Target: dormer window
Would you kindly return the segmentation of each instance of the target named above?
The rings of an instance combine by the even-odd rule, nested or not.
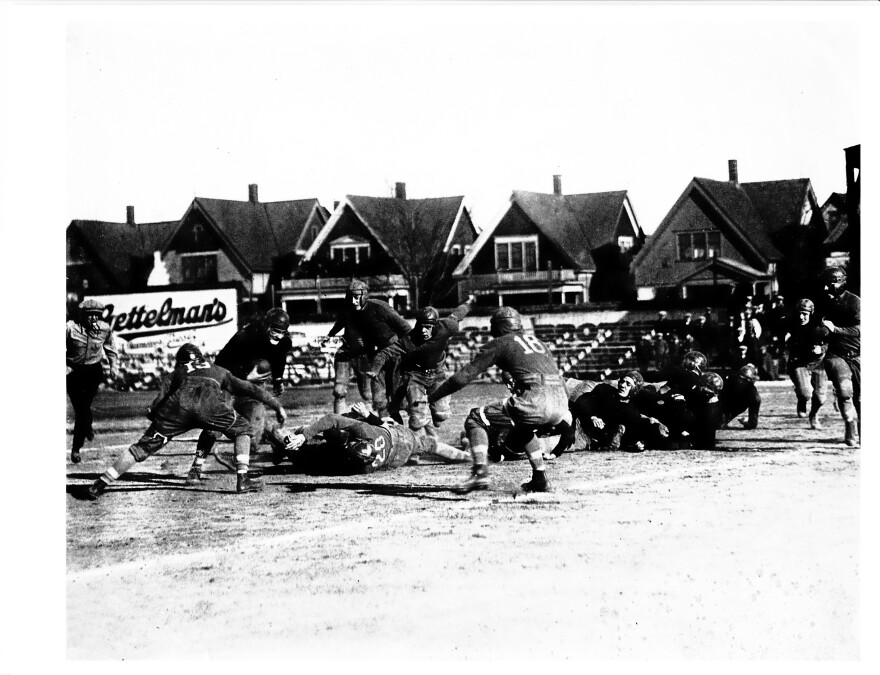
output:
[[[621,253],[625,252],[633,248],[634,244],[634,237],[630,236],[618,236],[618,246]]]
[[[496,271],[537,271],[538,249],[537,235],[529,236],[515,236],[495,237],[495,255]]]

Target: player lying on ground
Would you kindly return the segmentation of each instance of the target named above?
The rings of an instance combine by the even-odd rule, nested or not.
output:
[[[511,377],[512,394],[509,398],[490,405],[472,409],[465,421],[465,425],[473,460],[471,477],[454,489],[463,495],[474,490],[487,490],[489,486],[488,461],[489,435],[490,427],[509,428],[508,444],[515,450],[525,450],[532,468],[532,479],[521,486],[528,491],[544,491],[549,490],[541,444],[536,435],[537,428],[554,426],[564,422],[570,426],[571,421],[564,384],[555,359],[548,347],[532,334],[524,335],[521,317],[517,311],[508,307],[500,307],[490,318],[490,332],[494,339],[485,345],[469,363],[449,378],[429,396],[428,401],[432,403],[461,389],[482,372],[494,364]]]
[[[162,381],[159,392],[148,413],[151,423],[140,439],[119,456],[115,461],[88,489],[88,498],[97,499],[112,484],[136,463],[141,462],[157,452],[174,437],[193,429],[207,429],[221,432],[234,441],[237,476],[236,492],[242,493],[262,489],[262,482],[248,475],[252,427],[230,404],[226,394],[252,396],[274,410],[280,424],[286,419],[285,411],[276,398],[253,384],[235,377],[223,368],[209,363],[195,345],[187,343],[177,351],[175,370]]]
[[[723,423],[725,427],[734,419],[744,412],[748,412],[748,417],[738,419],[744,429],[755,429],[758,425],[761,404],[762,400],[755,384],[759,377],[757,367],[753,364],[746,364],[737,371],[724,378],[724,384],[721,393],[721,402]],[[812,428],[820,428],[818,425]]]
[[[415,431],[388,418],[380,418],[363,403],[353,405],[349,414],[328,413],[312,424],[296,429],[292,441],[292,449],[297,450],[319,438],[323,439],[332,451],[340,453],[340,463],[352,473],[371,473],[378,470],[394,469],[409,463],[417,463],[420,456],[436,457],[450,462],[464,462],[471,458],[469,453],[439,441],[436,437],[426,434],[423,429]]]

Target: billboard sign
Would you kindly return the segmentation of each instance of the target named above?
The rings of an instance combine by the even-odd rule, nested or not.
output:
[[[159,348],[173,350],[187,342],[191,342],[207,352],[219,351],[236,332],[238,325],[237,293],[234,287],[204,290],[184,290],[89,296],[105,304],[103,319],[109,323],[116,337],[120,339],[120,350],[130,353],[153,353]]]

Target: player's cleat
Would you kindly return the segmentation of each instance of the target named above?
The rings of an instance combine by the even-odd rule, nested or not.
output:
[[[848,447],[859,447],[859,439],[857,431],[856,422],[854,421],[845,422],[845,442]]]
[[[824,428],[822,424],[820,419],[815,415],[811,415],[809,419],[811,429],[816,430],[821,430]]]
[[[534,471],[531,480],[521,485],[522,489],[527,492],[546,492],[550,491],[550,484],[543,471]]]
[[[95,436],[95,432],[93,428],[91,427],[90,427],[86,434],[85,438],[89,441],[93,441]]]
[[[191,486],[195,485],[199,485],[201,482],[206,480],[205,476],[199,469],[195,467],[191,467],[188,472],[186,479],[186,484]]]
[[[80,463],[82,460],[80,449],[71,449],[71,462],[75,464]]]
[[[465,481],[453,487],[452,491],[458,494],[467,494],[473,491],[484,491],[489,489],[489,478],[488,471],[484,468],[473,467],[471,476]]]
[[[248,474],[237,474],[236,493],[254,492],[262,490],[264,486],[263,481],[258,478],[249,476]]]
[[[86,496],[91,500],[97,500],[106,491],[108,484],[103,480],[99,478],[91,485],[87,488]]]

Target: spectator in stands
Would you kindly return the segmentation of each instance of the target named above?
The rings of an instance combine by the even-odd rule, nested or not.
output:
[[[667,339],[670,334],[674,332],[674,327],[672,322],[669,318],[667,311],[663,310],[658,312],[658,316],[653,328],[654,334],[663,338]]]

